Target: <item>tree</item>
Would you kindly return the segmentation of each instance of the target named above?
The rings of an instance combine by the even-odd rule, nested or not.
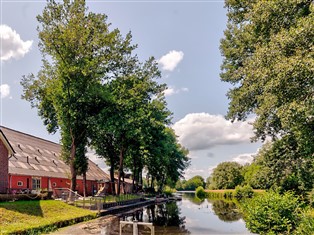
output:
[[[205,184],[204,178],[202,176],[196,175],[185,182],[185,181],[182,182],[183,188],[183,190],[196,190],[196,188],[200,187],[200,186],[204,188]]]
[[[313,78],[314,72],[313,46],[314,28],[314,9],[313,2],[309,0],[291,1],[238,1],[226,0],[226,7],[228,11],[228,22],[224,38],[221,42],[221,50],[224,57],[222,68],[221,79],[235,86],[227,94],[230,101],[227,117],[233,120],[244,120],[251,114],[257,115],[253,124],[255,131],[255,139],[265,140],[267,136],[272,137],[273,141],[278,141],[282,138],[289,139],[285,144],[281,141],[282,145],[292,144],[289,148],[294,148],[294,156],[287,151],[277,156],[281,159],[294,162],[296,155],[300,160],[313,161],[314,145],[314,120],[313,116],[314,112],[313,92],[314,82]]]
[[[213,170],[212,177],[212,184],[218,189],[234,189],[236,186],[241,184],[243,180],[243,176],[241,175],[241,171],[242,167],[239,163],[235,162],[223,162],[219,164],[218,164],[216,168]]]
[[[149,175],[153,176],[152,177],[152,183],[155,179],[159,187],[159,191],[162,191],[163,186],[167,183],[170,184],[175,184],[179,178],[183,177],[184,170],[189,166],[188,150],[181,146],[178,142],[174,132],[171,128],[165,128],[159,129],[155,129],[151,144],[147,146],[148,154],[146,163]]]
[[[49,0],[41,15],[36,17],[40,24],[38,28],[39,36],[39,46],[43,59],[43,65],[36,78],[33,74],[24,77],[21,83],[24,90],[23,98],[31,102],[32,107],[36,107],[49,132],[53,133],[60,129],[63,155],[71,170],[71,190],[76,190],[76,175],[87,170],[86,161],[76,161],[77,149],[84,149],[87,142],[87,127],[89,118],[99,111],[104,103],[104,95],[100,85],[105,82],[119,64],[119,57],[121,50],[129,50],[129,48],[121,46],[121,39],[118,30],[109,31],[109,26],[106,22],[107,17],[103,14],[95,14],[88,11],[84,0],[65,0],[61,3]],[[81,162],[85,167],[75,163]]]

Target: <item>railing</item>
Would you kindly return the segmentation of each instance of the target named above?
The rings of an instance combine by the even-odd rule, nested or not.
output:
[[[53,191],[53,196],[67,202],[71,201],[72,202],[80,198],[82,198],[84,197],[78,194],[78,193],[71,190],[67,188],[54,188]]]

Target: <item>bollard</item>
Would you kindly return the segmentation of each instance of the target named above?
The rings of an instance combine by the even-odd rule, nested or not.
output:
[[[134,220],[133,223],[133,235],[138,235],[138,223],[137,225],[138,221],[136,220]]]

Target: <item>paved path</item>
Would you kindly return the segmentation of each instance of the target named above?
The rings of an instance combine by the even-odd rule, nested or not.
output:
[[[110,228],[110,234],[119,234],[118,227],[119,222],[119,218],[115,216],[108,215],[108,216],[99,217],[99,218],[85,222],[83,222],[73,225],[58,229],[57,231],[50,233],[50,235],[82,235],[101,234],[107,234]],[[118,229],[116,229],[112,228],[115,226]],[[114,230],[117,230],[117,233],[114,232]],[[111,233],[112,230],[113,233]]]

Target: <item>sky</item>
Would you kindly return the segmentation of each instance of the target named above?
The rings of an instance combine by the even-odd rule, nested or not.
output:
[[[224,1],[199,0],[191,1],[118,1],[95,0],[86,2],[90,11],[106,14],[112,29],[118,28],[124,36],[131,30],[133,38],[133,43],[138,45],[136,52],[142,62],[153,56],[158,63],[162,75],[160,82],[166,83],[168,87],[165,94],[169,110],[173,113],[172,127],[175,131],[180,143],[189,150],[191,164],[185,172],[186,180],[196,175],[201,175],[206,179],[220,162],[229,161],[235,161],[244,164],[250,162],[260,147],[261,143],[250,143],[253,132],[249,121],[232,123],[224,117],[227,113],[229,101],[226,96],[227,91],[232,88],[230,84],[222,82],[219,75],[223,58],[220,52],[219,47],[227,23],[226,10],[224,6]],[[40,15],[47,1],[39,0],[28,1],[0,0],[1,13],[0,26],[1,47],[0,96],[0,125],[55,142],[60,142],[60,137],[58,133],[54,135],[48,134],[42,120],[38,117],[36,109],[32,109],[30,103],[20,98],[23,92],[20,83],[22,76],[32,73],[37,74],[41,65],[41,57],[38,47],[37,23],[36,16]],[[101,160],[89,153],[90,158],[107,171],[108,167],[104,166]]]

